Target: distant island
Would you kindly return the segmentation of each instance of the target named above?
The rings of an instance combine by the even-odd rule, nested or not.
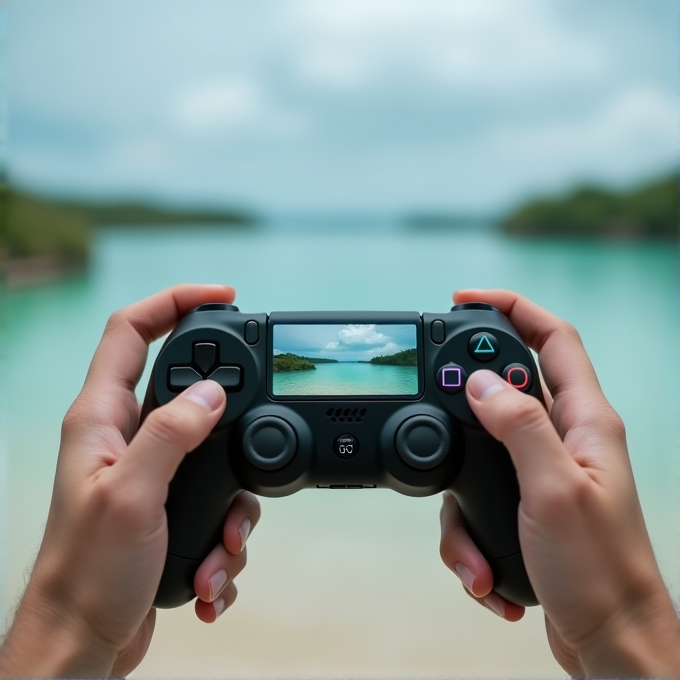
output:
[[[511,236],[533,237],[586,238],[652,240],[678,240],[678,177],[674,174],[632,190],[619,192],[596,186],[583,186],[561,197],[537,199],[526,203],[502,220],[501,229]]]
[[[319,358],[312,358],[300,356],[292,353],[286,353],[273,356],[273,373],[312,370],[316,370],[315,364],[338,363],[338,361],[333,359]]]
[[[399,352],[392,355],[376,357],[372,358],[368,363],[382,365],[407,366],[417,366],[417,351],[415,348]]]
[[[164,227],[175,225],[211,225],[232,228],[253,227],[257,222],[256,217],[246,212],[234,210],[183,209],[135,201],[101,202],[46,198],[0,183],[0,212],[4,225],[0,232],[0,262],[11,280],[14,275],[18,280],[34,271],[39,275],[41,270],[60,271],[78,271],[84,268],[89,258],[93,234],[98,227],[105,226],[113,228]]]
[[[648,240],[676,240],[678,236],[678,178],[675,173],[628,190],[618,191],[595,185],[582,185],[560,196],[534,198],[519,206],[507,214],[494,217],[487,215],[467,215],[454,212],[424,212],[407,216],[404,221],[406,227],[418,231],[455,232],[471,229],[475,230],[500,228],[500,232],[513,237]]]

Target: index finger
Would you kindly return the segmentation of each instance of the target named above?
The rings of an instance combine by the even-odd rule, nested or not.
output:
[[[101,341],[96,351],[86,378],[86,384],[94,385],[103,382],[114,383],[132,390],[141,376],[145,364],[147,351],[150,344],[170,331],[184,315],[202,303],[217,302],[231,303],[235,297],[235,291],[231,286],[182,284],[167,289],[115,312],[109,319]]]
[[[170,331],[184,315],[202,303],[218,302],[231,303],[235,297],[235,291],[231,286],[182,284],[169,288],[113,313],[110,317],[92,361],[81,394],[86,394],[90,418],[112,422],[120,431],[128,434],[136,428],[137,424],[128,421],[137,417],[134,389],[144,370],[149,345]],[[132,396],[132,405],[126,404]]]
[[[454,292],[454,303],[481,301],[494,306],[507,316],[527,345],[539,353],[540,365],[546,385],[556,403],[560,402],[560,422],[555,423],[562,436],[575,424],[598,416],[603,407],[611,408],[605,398],[595,372],[578,333],[573,326],[517,293],[505,290],[463,290]]]

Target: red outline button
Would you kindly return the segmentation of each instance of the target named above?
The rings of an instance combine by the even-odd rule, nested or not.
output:
[[[532,381],[532,376],[530,371],[525,365],[518,363],[514,363],[505,367],[502,374],[503,379],[518,390],[527,392],[530,389]]]

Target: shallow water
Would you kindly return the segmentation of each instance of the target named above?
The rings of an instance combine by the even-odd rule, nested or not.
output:
[[[230,283],[237,287],[239,308],[253,312],[324,309],[446,311],[454,289],[465,287],[503,287],[519,291],[578,327],[606,394],[626,423],[633,467],[654,547],[668,586],[676,597],[680,592],[678,485],[678,325],[675,250],[669,245],[547,243],[507,240],[492,230],[418,233],[382,221],[372,230],[370,220],[349,220],[297,230],[289,217],[286,226],[248,232],[201,228],[103,231],[98,236],[92,265],[87,276],[57,284],[9,291],[6,297],[6,367],[8,434],[7,558],[4,567],[3,612],[13,605],[37,546],[47,512],[63,414],[78,392],[105,323],[112,311],[172,284],[185,281]],[[462,594],[458,581],[441,566],[438,554],[438,498],[411,499],[386,491],[307,491],[286,499],[263,499],[263,520],[249,543],[250,563],[239,580],[240,600],[216,627],[197,627],[188,608],[160,614],[158,636],[137,676],[345,676],[558,675],[545,644],[539,609],[515,627],[491,620]],[[150,373],[148,366],[137,394],[142,394]]]

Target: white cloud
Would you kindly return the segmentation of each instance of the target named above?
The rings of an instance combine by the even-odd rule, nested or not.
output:
[[[201,132],[241,126],[262,115],[263,109],[262,97],[252,82],[237,79],[229,80],[223,79],[194,85],[179,94],[175,103],[174,114],[178,123],[187,129]]]
[[[212,137],[225,133],[249,131],[272,136],[290,137],[298,134],[306,128],[307,122],[300,113],[283,109],[270,98],[253,76],[239,75],[235,76],[217,78],[193,84],[179,91],[170,108],[172,121],[182,132],[202,136]]]
[[[642,171],[657,172],[664,162],[670,166],[676,155],[677,121],[677,107],[674,99],[650,88],[633,87],[623,91],[614,99],[602,106],[577,117],[572,115],[559,120],[549,120],[532,125],[501,125],[490,131],[481,153],[492,152],[509,164],[513,162],[528,168],[544,167],[543,179],[555,180],[555,170],[559,176],[603,175],[611,179],[625,179]]]
[[[607,53],[595,40],[560,23],[543,0],[486,0],[374,0],[369,3],[359,0],[345,0],[335,3],[320,3],[316,0],[293,0],[290,13],[291,31],[300,36],[296,43],[298,73],[304,78],[328,87],[346,89],[370,86],[388,79],[393,82],[399,78],[424,80],[438,86],[445,85],[490,92],[512,89],[516,91],[548,84],[564,84],[571,81],[591,81],[601,76],[611,66]]]
[[[354,349],[358,346],[367,345],[373,347],[377,345],[382,345],[389,346],[389,337],[376,330],[375,324],[351,324],[338,331],[338,340],[327,343],[324,349],[328,351],[340,351]]]

